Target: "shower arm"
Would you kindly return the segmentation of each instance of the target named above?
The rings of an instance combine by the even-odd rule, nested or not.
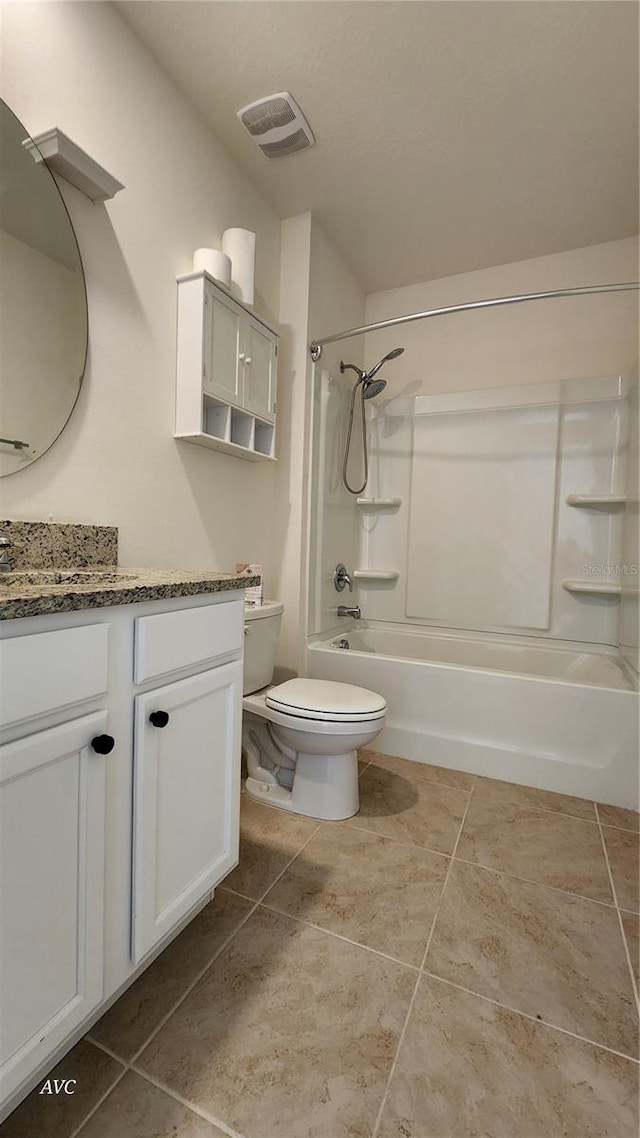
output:
[[[321,358],[324,345],[348,338],[436,316],[514,304],[537,300],[635,290],[640,289],[640,282],[625,282],[612,284],[561,289],[480,300],[422,311],[350,329],[315,340],[310,344],[310,354],[313,361],[317,362]]]

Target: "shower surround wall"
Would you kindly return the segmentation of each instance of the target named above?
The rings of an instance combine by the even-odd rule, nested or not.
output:
[[[617,644],[619,598],[615,593],[594,595],[579,590],[622,578],[623,511],[617,503],[595,506],[571,504],[574,495],[612,496],[625,494],[624,460],[629,422],[629,383],[618,376],[392,400],[374,409],[371,425],[372,473],[367,495],[400,500],[394,508],[360,507],[360,568],[397,570],[397,581],[361,581],[359,601],[366,619],[536,637],[612,646]]]
[[[347,419],[349,386],[326,354],[315,368],[310,530],[317,569],[310,587],[306,674],[368,686],[384,694],[390,707],[380,749],[411,758],[631,807],[638,803],[637,706],[632,664],[637,662],[637,487],[633,490],[637,389],[627,381],[637,355],[637,295],[531,303],[502,310],[424,321],[365,336],[365,367],[402,344],[406,353],[383,370],[388,389],[369,406],[372,449],[370,482],[362,497],[390,499],[388,503],[359,503],[340,486],[339,468]],[[367,322],[445,304],[539,289],[637,279],[638,242],[631,239],[395,290],[367,298]],[[331,574],[338,559],[379,579],[359,578],[351,601],[362,608],[363,621],[337,620]],[[617,563],[622,596],[567,591],[562,582],[585,584],[615,576]],[[567,503],[569,495],[625,495],[629,502],[601,507]],[[330,346],[350,362],[355,339]],[[324,334],[350,326],[343,320],[324,326]],[[349,652],[336,647],[339,636],[351,640]]]

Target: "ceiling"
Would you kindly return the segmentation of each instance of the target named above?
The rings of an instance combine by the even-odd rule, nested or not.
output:
[[[236,0],[118,2],[119,11],[282,218],[314,210],[368,293],[619,238],[638,232],[638,5],[628,0],[541,2],[525,0],[432,0],[393,2],[382,0]],[[315,133],[317,145],[299,155],[271,161],[261,155],[236,117],[236,110],[259,97],[285,90],[294,94]]]

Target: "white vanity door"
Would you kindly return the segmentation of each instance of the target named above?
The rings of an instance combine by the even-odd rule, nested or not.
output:
[[[106,732],[107,712],[98,712],[0,747],[0,912],[1,916],[0,1001],[2,1020],[0,1031],[0,1099],[11,1093],[77,1026],[102,999],[105,757],[91,749],[91,738]]]
[[[240,734],[242,687],[242,662],[234,662],[158,688],[135,697],[133,958],[138,963],[237,863],[240,778]]]

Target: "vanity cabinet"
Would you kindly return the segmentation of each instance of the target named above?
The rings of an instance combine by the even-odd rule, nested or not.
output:
[[[252,461],[275,459],[275,428],[278,338],[276,332],[260,317],[235,300],[204,271],[178,277],[176,438],[217,449]]]
[[[0,757],[0,822],[1,826],[0,907],[2,918],[2,959],[0,995],[2,1014],[0,1081],[3,1097],[16,1088],[100,1004],[103,994],[103,919],[105,768],[108,757],[92,748],[91,740],[106,736],[108,715],[105,711],[83,716],[2,746]]]
[[[238,863],[244,593],[238,590],[5,621],[0,626],[0,911],[0,1004],[2,1011],[0,1074],[0,1120],[95,1020],[110,1003],[212,896],[216,885]]]

